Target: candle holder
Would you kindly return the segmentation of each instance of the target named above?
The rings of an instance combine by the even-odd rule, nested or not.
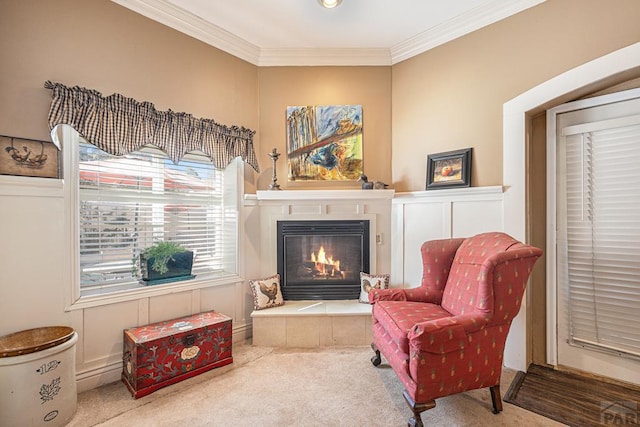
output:
[[[281,153],[277,153],[277,149],[273,148],[271,152],[268,154],[272,161],[272,166],[273,170],[272,177],[272,183],[268,186],[268,190],[280,190],[280,187],[278,183],[277,185],[276,167],[276,163]]]

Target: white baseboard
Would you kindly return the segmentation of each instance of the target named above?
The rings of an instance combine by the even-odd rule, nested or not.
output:
[[[76,373],[76,384],[78,393],[93,389],[108,384],[119,381],[122,373],[122,361],[116,361],[108,364],[104,366]]]

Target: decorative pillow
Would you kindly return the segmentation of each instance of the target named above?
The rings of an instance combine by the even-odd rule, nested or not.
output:
[[[267,278],[254,280],[249,280],[254,299],[254,309],[258,310],[285,305],[284,302],[280,286],[280,278],[279,273],[275,275]]]
[[[389,286],[390,276],[389,274],[375,275],[367,274],[369,273],[360,272],[360,277],[361,291],[360,295],[359,302],[365,303],[369,303],[368,295],[371,289],[388,289]]]

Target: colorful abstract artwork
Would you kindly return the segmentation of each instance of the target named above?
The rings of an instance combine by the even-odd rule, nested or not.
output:
[[[362,105],[343,105],[341,106],[293,106],[287,107],[287,145],[288,181],[356,181],[363,172],[362,137]]]

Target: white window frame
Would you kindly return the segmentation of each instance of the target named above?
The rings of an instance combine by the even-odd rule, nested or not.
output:
[[[239,232],[241,197],[244,191],[243,170],[243,162],[238,158],[234,159],[225,169],[225,185],[224,196],[229,202],[229,206],[234,206],[237,217],[235,235],[235,253],[230,257],[226,259],[227,264],[226,273],[207,277],[206,275],[199,276],[192,280],[152,286],[130,289],[95,295],[82,295],[80,287],[79,226],[79,214],[78,153],[77,146],[80,141],[80,137],[77,131],[68,125],[58,125],[52,132],[52,138],[62,144],[65,218],[65,235],[67,239],[64,246],[66,265],[64,281],[70,284],[68,293],[65,299],[65,311],[75,310],[179,292],[211,287],[229,285],[243,280],[238,273],[240,263],[239,257],[240,237]]]

